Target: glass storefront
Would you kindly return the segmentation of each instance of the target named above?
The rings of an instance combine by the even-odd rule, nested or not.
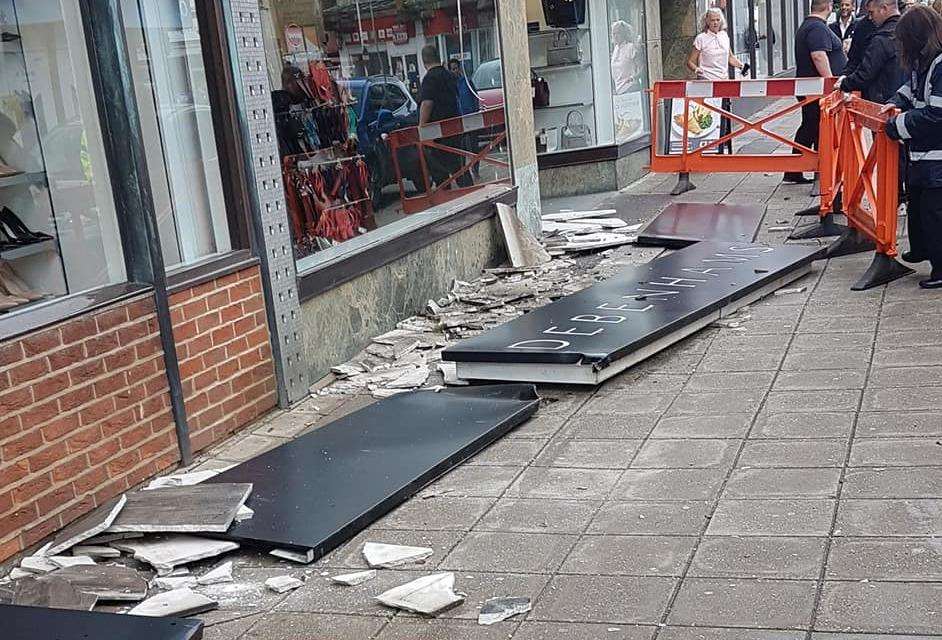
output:
[[[548,153],[595,146],[623,143],[642,136],[650,130],[644,90],[649,86],[645,31],[644,0],[527,0],[527,16],[530,54],[535,90],[534,114],[538,151]]]
[[[754,78],[764,78],[783,74],[794,67],[794,54],[793,37],[805,14],[804,3],[797,0],[720,0],[714,3],[726,12],[734,54],[744,62],[748,62],[751,67],[750,75]]]
[[[23,310],[54,298],[125,280],[125,267],[96,103],[78,0],[51,2],[32,0],[0,0],[0,314]]]
[[[378,228],[409,224],[411,216],[490,184],[510,182],[503,122],[491,122],[494,111],[503,112],[503,96],[499,65],[496,6],[492,0],[477,0],[459,5],[453,0],[269,0],[261,14],[267,65],[280,72],[269,74],[282,173],[298,271],[302,272],[344,249]],[[422,141],[432,143],[419,152],[417,126],[442,121],[449,134]],[[488,111],[487,124],[482,116],[457,120],[453,119]]]

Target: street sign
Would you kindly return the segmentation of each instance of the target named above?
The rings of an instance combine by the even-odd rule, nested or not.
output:
[[[535,310],[479,336],[458,343],[442,352],[442,360],[455,361],[458,378],[471,379],[580,384],[597,384],[721,318],[806,274],[821,251],[820,247],[796,246],[768,247],[760,244],[700,242],[648,263],[628,268],[613,278]]]

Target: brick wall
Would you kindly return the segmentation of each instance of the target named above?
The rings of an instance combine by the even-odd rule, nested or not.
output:
[[[176,462],[178,455],[161,347],[152,297],[148,296],[105,309],[0,345],[0,560],[26,548],[101,503]]]
[[[148,295],[0,344],[0,561],[26,548],[109,499],[177,463],[179,458],[153,298]],[[193,447],[195,451],[217,442],[276,405],[275,379],[258,267],[253,267],[172,295],[171,310]]]
[[[209,282],[171,297],[171,311],[193,450],[198,451],[220,440],[273,408],[276,403],[276,384],[259,268],[254,267]]]

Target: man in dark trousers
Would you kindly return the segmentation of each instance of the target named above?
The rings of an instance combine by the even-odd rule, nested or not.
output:
[[[843,74],[846,60],[841,40],[828,26],[827,19],[831,9],[830,0],[812,0],[811,11],[797,31],[795,37],[796,77],[828,77]],[[802,120],[794,138],[795,142],[809,148],[816,148],[818,141],[820,110],[817,100],[802,106]],[[783,181],[793,183],[808,183],[813,182],[800,172],[786,172]],[[793,153],[799,153],[798,149],[793,149]]]
[[[443,66],[437,46],[433,44],[423,46],[422,53],[423,63],[427,70],[421,84],[419,100],[419,126],[458,116],[458,99],[457,78]],[[461,156],[439,149],[426,149],[425,156],[431,178],[437,184],[442,184],[462,167]],[[443,145],[460,149],[460,136],[436,140]],[[472,186],[470,173],[466,172],[456,179],[459,186]]]
[[[844,77],[839,79],[837,87],[846,92],[860,91],[863,98],[882,104],[887,102],[905,82],[907,78],[898,58],[895,31],[900,18],[897,0],[870,0],[868,4],[869,17],[876,28],[858,66]]]

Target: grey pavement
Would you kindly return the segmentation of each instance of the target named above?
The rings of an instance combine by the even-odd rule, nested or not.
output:
[[[709,328],[596,388],[543,388],[540,393],[549,401],[531,421],[434,484],[438,497],[412,499],[310,568],[248,554],[236,557],[237,585],[220,585],[222,610],[206,615],[208,640],[243,638],[419,639],[842,640],[917,640],[942,636],[942,294],[918,290],[916,275],[864,293],[848,289],[870,262],[870,253],[821,262],[799,284],[805,292],[768,298],[753,305],[741,329]],[[812,203],[808,186],[780,185],[778,175],[694,176],[700,187],[679,200],[764,203],[769,207],[759,239],[781,244],[785,235],[766,230]],[[363,405],[369,399],[313,398],[296,410],[272,416],[202,465],[220,467],[269,447]],[[455,571],[457,589],[467,594],[466,603],[431,620],[394,612],[372,601],[380,591],[436,569]],[[428,545],[436,552],[425,564],[380,571],[378,578],[357,587],[333,586],[323,576],[364,566],[359,551],[364,541]],[[489,627],[476,625],[477,610],[485,599],[502,595],[531,597],[532,612]],[[269,575],[309,572],[305,587],[283,596],[251,590]],[[625,191],[640,198],[669,192],[674,176],[649,176]],[[589,204],[605,197],[598,194],[571,200]]]

